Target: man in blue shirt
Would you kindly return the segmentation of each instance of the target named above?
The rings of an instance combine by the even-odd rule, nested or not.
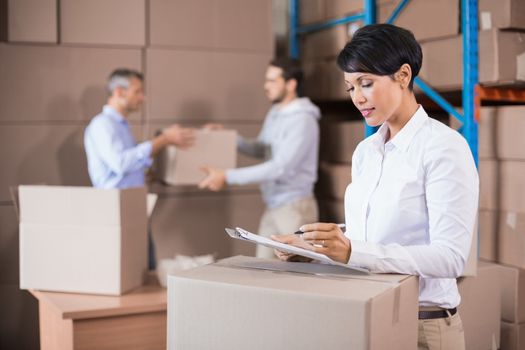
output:
[[[121,188],[140,187],[145,185],[145,172],[152,163],[152,157],[165,147],[169,145],[175,145],[181,148],[189,147],[194,141],[193,130],[176,125],[172,125],[164,130],[157,136],[150,140],[137,144],[131,132],[127,119],[131,113],[139,110],[144,101],[143,80],[143,75],[136,71],[128,69],[117,69],[108,77],[107,88],[109,95],[107,102],[101,113],[94,117],[86,128],[84,136],[84,143],[87,156],[89,174],[94,187],[101,188]],[[150,238],[150,268],[154,266],[153,246]]]

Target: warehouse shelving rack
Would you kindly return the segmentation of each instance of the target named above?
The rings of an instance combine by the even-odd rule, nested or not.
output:
[[[483,87],[478,84],[478,4],[477,0],[461,0],[461,24],[463,36],[463,79],[462,102],[463,114],[459,111],[436,91],[423,81],[420,77],[416,77],[415,84],[432,100],[445,111],[461,122],[462,126],[459,131],[467,140],[477,166],[478,163],[478,131],[479,111],[482,101],[515,102],[525,103],[525,91],[520,89],[493,87]],[[299,0],[289,0],[289,21],[290,25],[289,36],[289,51],[291,57],[298,58],[300,54],[299,45],[299,36],[340,25],[362,20],[366,24],[376,23],[376,7],[375,0],[364,0],[364,11],[357,14],[323,22],[304,26],[299,26]],[[393,23],[401,12],[409,2],[409,0],[401,0],[388,19],[386,23]],[[365,125],[365,137],[373,134],[375,129]]]

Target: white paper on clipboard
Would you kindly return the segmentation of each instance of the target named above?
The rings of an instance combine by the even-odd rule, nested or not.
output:
[[[333,260],[325,255],[297,247],[272,240],[263,236],[257,235],[238,227],[234,229],[226,228],[225,229],[229,236],[233,238],[251,242],[256,244],[260,244],[267,247],[280,250],[281,251],[306,257],[316,260],[320,262],[332,265],[340,266],[362,272],[367,273],[371,273],[367,268],[350,264],[344,264]]]

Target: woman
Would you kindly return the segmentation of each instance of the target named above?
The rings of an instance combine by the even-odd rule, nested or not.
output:
[[[460,302],[456,279],[463,271],[469,252],[478,207],[479,183],[478,174],[467,143],[457,132],[430,117],[416,101],[412,83],[419,72],[422,61],[421,48],[410,31],[392,25],[376,24],[360,28],[338,56],[337,65],[342,69],[350,97],[370,126],[380,126],[378,132],[362,141],[355,150],[352,160],[352,183],[347,187],[345,195],[345,213],[347,230],[344,234],[336,224],[320,223],[304,225],[302,238],[295,235],[273,236],[275,240],[308,248],[343,263],[353,263],[370,268],[372,272],[410,274],[420,276],[419,349],[465,349],[464,336],[460,317],[456,309]],[[278,251],[279,259],[288,260],[295,258]]]

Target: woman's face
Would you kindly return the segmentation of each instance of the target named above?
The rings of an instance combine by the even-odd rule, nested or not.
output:
[[[390,119],[393,115],[394,117],[400,106],[402,99],[403,90],[399,82],[394,81],[390,76],[381,76],[368,73],[359,73],[361,72],[349,73],[344,72],[344,76],[347,89],[354,104],[360,111],[369,126],[379,126]]]

